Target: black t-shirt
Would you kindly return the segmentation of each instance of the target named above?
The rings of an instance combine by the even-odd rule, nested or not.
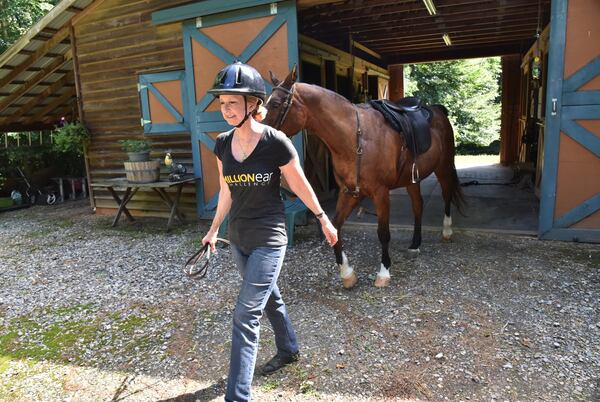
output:
[[[243,249],[248,250],[263,246],[281,246],[287,244],[284,204],[280,194],[281,166],[285,165],[295,157],[297,153],[291,141],[285,134],[266,125],[261,138],[252,153],[242,162],[237,161],[232,155],[232,140],[234,136],[234,130],[222,133],[217,137],[214,152],[222,163],[224,178],[230,189],[232,201],[229,217],[228,230],[230,241]]]

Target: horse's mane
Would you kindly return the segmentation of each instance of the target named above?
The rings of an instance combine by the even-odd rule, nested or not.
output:
[[[318,85],[301,82],[297,82],[299,83],[318,90],[325,93],[327,95],[340,100],[340,101],[344,101],[349,104],[352,105],[352,103],[348,99],[341,95],[331,90],[324,87]]]

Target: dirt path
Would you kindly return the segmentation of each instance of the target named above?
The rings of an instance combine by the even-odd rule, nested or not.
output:
[[[302,362],[270,377],[255,377],[253,392],[256,401],[382,401],[393,400],[456,401],[591,401],[600,399],[600,253],[598,245],[538,241],[534,238],[457,231],[452,243],[441,243],[437,232],[425,232],[421,255],[412,260],[403,255],[412,233],[398,230],[392,233],[393,282],[388,289],[376,289],[371,285],[380,262],[375,229],[348,228],[346,250],[359,275],[359,284],[349,292],[341,288],[331,251],[315,237],[314,225],[297,229],[297,246],[289,251],[279,283],[301,343]],[[231,313],[239,282],[227,250],[221,250],[206,279],[196,282],[184,278],[180,265],[195,249],[204,227],[188,227],[165,234],[163,220],[146,219],[111,229],[110,218],[92,215],[85,201],[11,212],[0,215],[0,401],[154,401],[158,400],[199,401],[221,400],[228,363]],[[274,353],[273,337],[267,321],[263,320],[259,365]]]

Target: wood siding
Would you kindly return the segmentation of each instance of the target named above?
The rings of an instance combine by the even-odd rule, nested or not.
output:
[[[154,11],[177,5],[185,1],[140,1],[106,0],[76,23],[75,27],[85,122],[91,133],[91,144],[88,153],[91,181],[124,176],[123,161],[127,159],[117,140],[145,137],[140,123],[141,113],[137,86],[139,74],[172,70],[184,70],[181,22],[158,26],[151,25],[151,15]],[[153,142],[151,158],[164,158],[166,151],[170,150],[175,160],[187,165],[189,171],[193,171],[190,132],[165,135],[149,135]],[[169,216],[166,207],[153,191],[145,192],[139,191],[128,206],[134,215]],[[97,213],[113,214],[116,204],[107,191],[96,189],[93,194]],[[195,185],[189,185],[184,188],[181,199],[181,208],[189,218],[196,216]]]

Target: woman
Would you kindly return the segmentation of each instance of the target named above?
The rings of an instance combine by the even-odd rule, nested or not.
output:
[[[218,136],[214,151],[216,155],[220,179],[220,188],[218,204],[212,224],[202,243],[209,243],[214,251],[219,226],[229,212],[228,230],[232,253],[243,280],[234,313],[229,377],[225,397],[226,401],[249,401],[251,396],[251,386],[259,340],[260,319],[264,310],[274,330],[277,354],[261,368],[262,375],[269,374],[299,359],[299,349],[295,333],[276,283],[283,261],[287,243],[284,205],[280,195],[280,179],[282,173],[290,188],[318,218],[327,241],[333,246],[337,241],[337,231],[323,211],[300,166],[297,154],[291,142],[283,133],[260,123],[266,110],[261,106],[266,95],[264,81],[258,72],[251,66],[237,62],[226,67],[218,73],[213,88],[208,92],[219,98],[223,119],[235,128]]]

